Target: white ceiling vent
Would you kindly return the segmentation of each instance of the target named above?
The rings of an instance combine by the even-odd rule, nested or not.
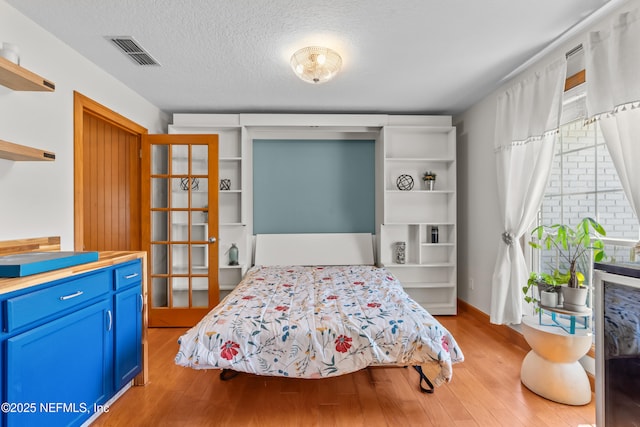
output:
[[[107,36],[106,38],[109,40],[119,49],[133,61],[139,65],[144,66],[159,66],[160,64],[143,48],[139,44],[132,36]]]

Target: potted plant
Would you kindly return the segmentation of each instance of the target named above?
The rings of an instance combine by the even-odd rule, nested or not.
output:
[[[555,248],[558,252],[559,259],[566,268],[566,272],[562,273],[557,268],[554,272],[553,278],[557,284],[566,285],[562,287],[563,305],[565,309],[573,311],[583,311],[586,306],[586,301],[588,294],[588,289],[582,284],[585,275],[579,271],[579,263],[583,264],[583,268],[588,268],[586,264],[588,251],[593,250],[593,261],[600,261],[605,257],[603,241],[599,238],[606,235],[604,227],[592,218],[585,217],[574,228],[564,224],[557,224],[549,226],[542,225],[535,228],[531,233],[538,239],[528,243],[536,249],[550,249]]]
[[[546,273],[541,273],[531,272],[526,285],[522,289],[525,296],[525,301],[529,303],[534,303],[535,307],[536,313],[540,310],[539,305],[546,307],[556,307],[558,304],[561,285],[558,285],[554,277]],[[533,289],[535,286],[538,290],[538,298],[535,297]]]
[[[427,190],[433,190],[434,188],[436,177],[436,173],[432,171],[428,171],[423,174],[423,180],[425,184]]]

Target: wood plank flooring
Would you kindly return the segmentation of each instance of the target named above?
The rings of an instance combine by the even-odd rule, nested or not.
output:
[[[150,380],[147,385],[130,389],[94,422],[94,426],[350,426],[435,426],[575,427],[595,424],[595,399],[588,405],[575,407],[555,403],[537,396],[522,385],[519,379],[520,367],[526,351],[491,329],[489,325],[466,313],[455,316],[438,316],[439,321],[452,332],[465,355],[465,362],[454,365],[453,381],[440,387],[431,395],[419,392],[417,374],[413,369],[393,368],[373,368],[334,378],[311,380],[255,376],[242,373],[230,381],[221,382],[218,371],[199,371],[176,366],[173,360],[178,348],[177,340],[186,328],[149,329],[150,367]]]

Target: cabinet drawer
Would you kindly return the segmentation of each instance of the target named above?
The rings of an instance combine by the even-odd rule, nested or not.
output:
[[[122,266],[115,269],[115,290],[122,289],[134,284],[140,283],[142,279],[142,275],[141,262],[137,261],[137,262]]]
[[[59,284],[51,287],[6,300],[7,333],[38,320],[46,318],[67,309],[81,304],[101,295],[106,294],[110,291],[110,282],[108,270]]]

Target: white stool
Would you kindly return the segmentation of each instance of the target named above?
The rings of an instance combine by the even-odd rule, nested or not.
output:
[[[526,356],[521,367],[521,381],[530,390],[543,397],[556,402],[571,405],[585,405],[591,401],[591,389],[587,375],[578,360],[586,354],[592,345],[592,335],[590,330],[577,330],[574,334],[570,334],[560,327],[540,325],[537,316],[524,316],[522,324],[522,329],[524,337],[532,349]]]

